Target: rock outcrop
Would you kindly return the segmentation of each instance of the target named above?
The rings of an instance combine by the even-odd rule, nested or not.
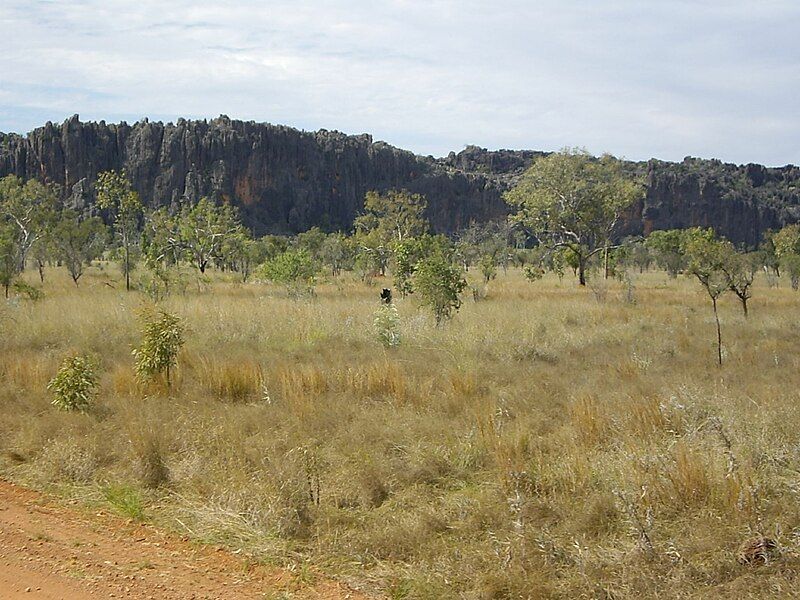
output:
[[[267,232],[294,233],[318,225],[327,229],[349,229],[362,207],[366,191],[405,188],[428,195],[431,221],[438,230],[450,230],[478,220],[500,217],[504,211],[498,188],[489,176],[444,169],[431,158],[421,157],[374,140],[369,135],[349,136],[333,131],[306,132],[287,127],[231,120],[223,116],[210,121],[186,121],[166,124],[144,120],[135,124],[82,123],[76,115],[61,125],[49,123],[25,136],[0,134],[0,176],[11,174],[58,184],[69,202],[83,207],[91,204],[91,185],[100,171],[124,168],[144,201],[151,206],[169,206],[184,198],[194,202],[204,195],[239,206],[245,223],[259,235]]]
[[[124,168],[145,202],[151,206],[171,206],[184,199],[194,202],[204,195],[239,206],[244,221],[256,234],[301,232],[315,225],[330,230],[348,230],[361,209],[366,191],[404,188],[427,195],[429,203],[428,216],[437,231],[453,231],[472,222],[502,217],[506,210],[501,195],[542,152],[505,150],[489,151],[474,146],[440,159],[418,156],[363,135],[350,136],[334,131],[305,132],[288,127],[232,120],[224,116],[208,121],[182,120],[166,124],[145,120],[132,124],[83,123],[75,116],[60,125],[49,123],[25,136],[0,133],[0,176],[14,174],[60,185],[65,201],[82,210],[91,210],[93,198],[92,184],[100,171]],[[764,230],[800,219],[800,170],[796,167],[768,168],[758,165],[739,166],[688,158],[681,163],[651,162],[629,164],[648,182],[647,198],[631,211],[626,225],[627,233],[646,233],[654,229],[699,225],[712,226],[736,242],[755,244]]]

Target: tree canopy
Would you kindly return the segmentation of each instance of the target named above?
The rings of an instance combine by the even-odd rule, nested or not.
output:
[[[579,260],[579,283],[585,286],[585,272],[587,260],[596,253],[611,246],[623,212],[644,195],[644,187],[624,172],[620,162],[609,155],[596,158],[579,149],[568,149],[537,159],[514,188],[505,194],[505,199],[516,210],[511,220],[525,226],[538,241],[553,249],[563,247],[571,249]]]

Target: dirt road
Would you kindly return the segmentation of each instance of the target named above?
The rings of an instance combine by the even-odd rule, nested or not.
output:
[[[277,569],[247,567],[241,559],[225,551],[207,547],[199,548],[148,526],[130,523],[106,513],[86,514],[69,508],[36,493],[0,480],[0,600],[106,600],[116,598],[170,600],[295,598],[329,600],[339,599],[366,600],[365,596],[346,589],[343,585],[326,580],[303,586],[295,581],[290,573]]]

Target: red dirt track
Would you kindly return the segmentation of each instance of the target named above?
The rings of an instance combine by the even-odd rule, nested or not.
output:
[[[300,586],[288,572],[273,568],[249,567],[240,558],[219,549],[195,546],[148,526],[130,523],[105,513],[85,514],[31,491],[0,480],[0,600],[106,600],[114,598],[169,600],[208,600],[265,599],[290,591],[292,598],[331,600],[343,599],[362,600],[367,598],[338,583],[322,579],[310,585]]]

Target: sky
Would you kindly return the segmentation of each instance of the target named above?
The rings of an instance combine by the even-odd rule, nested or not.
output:
[[[287,125],[307,130],[334,129],[353,134],[364,133],[418,153],[441,156],[470,144],[491,148],[554,150],[574,145],[631,159],[681,160],[686,156],[779,165],[800,163],[800,5],[799,0],[424,0],[253,0],[208,2],[204,0],[1,0],[0,9],[0,131],[24,133],[49,121],[60,122],[77,112],[83,120],[125,121],[228,117]]]

